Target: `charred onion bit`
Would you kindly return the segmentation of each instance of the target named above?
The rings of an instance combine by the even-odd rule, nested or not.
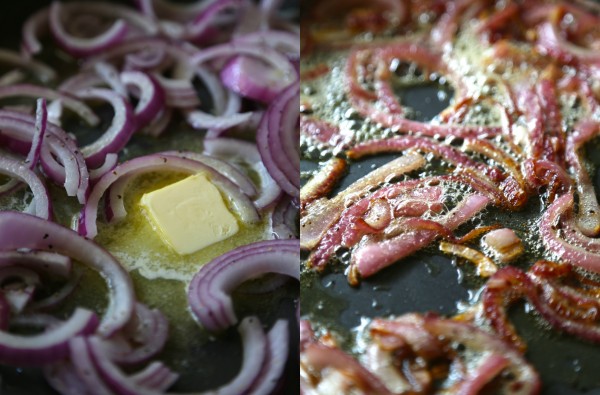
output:
[[[478,394],[485,388],[493,388],[501,393],[522,394],[537,394],[541,388],[538,375],[519,353],[508,347],[505,342],[470,324],[429,315],[408,314],[391,320],[377,319],[370,322],[367,348],[360,362],[336,347],[323,337],[315,339],[308,324],[304,324],[303,339],[301,353],[301,387],[304,394],[333,393],[348,393],[352,391],[359,394],[441,393]]]

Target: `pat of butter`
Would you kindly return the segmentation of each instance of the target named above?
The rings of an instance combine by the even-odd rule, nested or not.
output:
[[[190,254],[232,236],[238,232],[239,228],[237,220],[228,210],[219,191],[208,179],[205,174],[200,173],[158,190],[142,195],[141,204],[154,228],[158,230],[162,239],[178,253],[182,255]]]

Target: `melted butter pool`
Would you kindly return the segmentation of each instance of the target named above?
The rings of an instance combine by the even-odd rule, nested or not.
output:
[[[98,226],[99,234],[95,240],[111,252],[123,265],[129,271],[137,271],[144,277],[148,279],[155,279],[160,278],[188,282],[201,267],[213,259],[239,246],[266,239],[269,225],[267,219],[255,224],[246,224],[239,221],[240,228],[238,233],[228,239],[215,243],[190,255],[179,255],[165,243],[147,219],[139,202],[144,194],[164,187],[179,181],[189,175],[170,172],[166,174],[154,173],[142,176],[132,182],[125,194],[125,207],[128,214],[126,218],[120,222],[113,224],[108,224],[99,216]],[[229,210],[235,215],[235,210]]]

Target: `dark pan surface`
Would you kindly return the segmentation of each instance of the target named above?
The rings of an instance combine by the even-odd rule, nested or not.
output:
[[[361,324],[361,318],[405,314],[403,313],[433,311],[441,314],[452,315],[457,313],[457,303],[463,303],[474,297],[482,283],[468,275],[467,270],[454,266],[449,258],[430,249],[398,262],[363,282],[358,288],[349,287],[341,266],[322,276],[304,273],[305,279],[301,288],[302,314],[313,321],[324,325],[342,336],[350,336],[351,331]],[[527,359],[538,369],[544,384],[542,395],[561,395],[600,394],[600,346],[587,343],[551,332],[541,327],[539,321],[531,314],[525,312],[526,306],[522,304],[511,309],[511,319],[528,345]],[[430,120],[448,104],[437,100],[437,86],[424,86],[406,90],[400,93],[402,102],[416,110],[420,120]],[[342,190],[375,168],[391,160],[394,155],[384,155],[359,161],[351,164],[349,173],[336,190]],[[317,169],[318,163],[303,161],[301,171]]]

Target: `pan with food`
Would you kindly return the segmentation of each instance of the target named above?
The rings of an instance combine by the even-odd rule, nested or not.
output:
[[[306,7],[302,17],[301,114],[302,188],[301,192],[302,302],[301,349],[301,387],[305,393],[424,393],[578,394],[600,389],[600,382],[594,372],[600,360],[598,235],[600,231],[596,186],[598,111],[597,57],[599,9],[595,2],[527,1],[398,1],[354,2],[324,1]]]
[[[297,319],[299,250],[297,216],[299,158],[297,145],[299,40],[296,3],[279,1],[211,0],[186,4],[159,0],[123,2],[57,2],[25,0],[18,7],[6,4],[1,8],[0,93],[0,394],[137,394],[186,393],[251,394],[292,393],[297,391],[298,339]]]

